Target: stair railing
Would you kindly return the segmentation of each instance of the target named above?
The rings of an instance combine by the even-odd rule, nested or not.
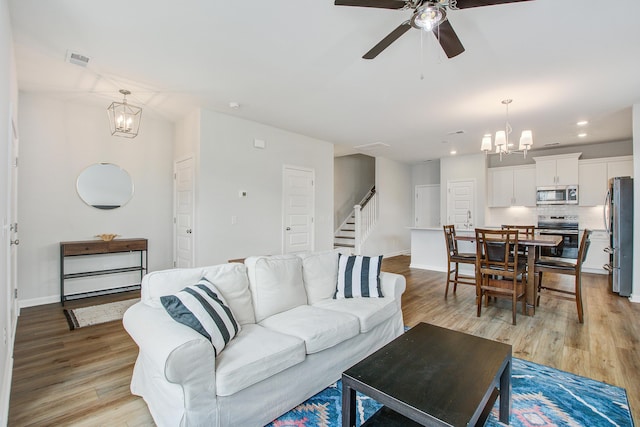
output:
[[[361,254],[363,244],[373,228],[377,220],[378,204],[378,197],[374,186],[360,203],[354,206],[355,226],[355,245],[354,250],[355,254]]]

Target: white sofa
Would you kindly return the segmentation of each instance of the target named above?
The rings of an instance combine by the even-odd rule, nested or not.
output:
[[[379,277],[384,298],[332,299],[336,286],[338,259],[336,250],[306,254],[248,258],[244,264],[233,263],[201,268],[168,270],[149,273],[142,281],[141,301],[126,311],[123,321],[125,328],[140,348],[131,383],[132,393],[143,397],[156,423],[161,426],[263,426],[339,379],[343,371],[403,333],[401,298],[406,286],[404,276],[382,272]],[[211,341],[194,330],[173,320],[160,303],[160,296],[173,294],[203,277],[214,283],[231,309],[241,329],[216,358]]]

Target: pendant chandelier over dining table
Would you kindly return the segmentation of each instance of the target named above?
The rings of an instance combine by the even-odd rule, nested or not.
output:
[[[509,104],[512,103],[512,99],[506,99],[501,101],[506,108],[506,121],[504,130],[500,130],[495,133],[495,152],[500,155],[500,159],[502,162],[502,154],[510,154],[514,152],[522,152],[525,158],[527,152],[533,144],[532,130],[523,130],[520,137],[518,149],[516,150],[512,148],[514,144],[509,141],[509,136],[512,132],[512,128],[509,122]],[[492,145],[491,134],[485,134],[482,139],[481,150],[487,154],[492,150]]]
[[[126,97],[132,93],[128,90],[122,89],[119,91],[124,97],[122,102],[112,102],[107,110],[108,112],[111,135],[116,136],[130,138],[135,138],[138,134],[141,118],[142,108],[132,105],[128,103]]]

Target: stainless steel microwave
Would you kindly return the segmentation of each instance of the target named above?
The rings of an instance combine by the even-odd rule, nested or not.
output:
[[[578,185],[569,185],[567,186],[561,186],[539,187],[537,188],[536,201],[537,205],[578,205]]]

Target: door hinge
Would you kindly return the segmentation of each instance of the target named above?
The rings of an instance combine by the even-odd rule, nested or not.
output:
[[[14,299],[17,299],[18,297],[18,289],[16,288],[14,288]]]
[[[177,179],[177,175],[175,172],[173,177],[175,181]]]
[[[176,265],[176,261],[173,261],[173,266],[175,269]]]
[[[173,221],[173,223],[176,224],[176,219],[174,216]]]

